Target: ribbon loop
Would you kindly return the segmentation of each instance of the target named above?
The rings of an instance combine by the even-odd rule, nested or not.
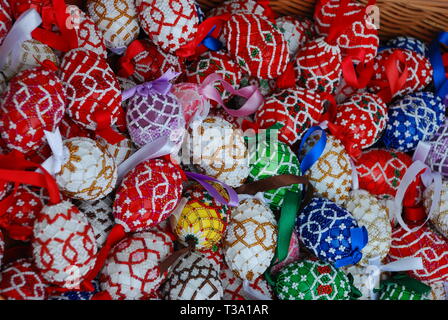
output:
[[[304,173],[313,166],[315,162],[319,159],[323,152],[325,148],[327,140],[325,130],[319,126],[314,126],[307,130],[307,132],[303,135],[302,140],[299,147],[298,154],[299,158],[302,150],[305,144],[308,139],[313,133],[317,131],[321,131],[321,135],[319,139],[316,143],[311,149],[303,158],[300,164],[300,168],[302,173]]]
[[[363,225],[362,227],[354,228],[350,229],[351,239],[351,245],[352,251],[350,255],[339,260],[335,262],[335,267],[337,268],[349,265],[357,264],[362,258],[361,250],[365,247],[368,241],[368,236],[367,229]]]
[[[429,58],[433,68],[433,77],[436,93],[442,100],[446,99],[448,95],[448,80],[446,74],[442,56],[441,44],[448,45],[448,32],[440,32],[436,38],[431,42],[429,49]]]
[[[44,131],[47,141],[52,152],[52,156],[45,161],[42,165],[51,175],[55,175],[60,172],[63,165],[68,158],[69,151],[64,147],[62,136],[58,127],[54,133],[48,131]]]

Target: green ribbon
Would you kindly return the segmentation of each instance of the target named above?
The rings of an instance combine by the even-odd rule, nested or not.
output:
[[[275,286],[275,280],[271,274],[272,267],[280,263],[285,260],[288,254],[292,233],[294,229],[297,213],[298,213],[301,200],[301,194],[287,190],[285,196],[284,202],[282,207],[281,212],[280,218],[278,224],[278,230],[277,245],[274,257],[269,268],[268,268],[264,274],[265,278],[271,286]]]
[[[350,299],[353,300],[358,300],[361,296],[362,298],[362,293],[354,284],[354,278],[352,274],[350,273],[348,273],[347,277],[348,277],[350,285],[351,292],[350,293]]]

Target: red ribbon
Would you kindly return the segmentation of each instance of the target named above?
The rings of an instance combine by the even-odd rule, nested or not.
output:
[[[365,88],[372,77],[374,72],[374,60],[372,60],[366,64],[361,62],[357,64],[356,69],[353,62],[353,58],[356,58],[360,61],[364,61],[365,57],[365,51],[363,48],[356,57],[347,56],[342,62],[342,70],[344,79],[347,85],[357,89],[361,89]]]
[[[331,94],[325,92],[319,93],[320,100],[325,100],[329,102],[330,103],[326,111],[322,115],[320,119],[321,123],[323,121],[334,122],[334,120],[336,116],[336,112],[337,104],[335,99]]]
[[[420,206],[412,207],[404,207],[403,210],[403,217],[406,221],[413,222],[420,222],[425,220],[426,216],[426,211],[423,205],[418,205]]]
[[[277,78],[276,84],[278,88],[283,89],[292,88],[296,86],[296,83],[297,73],[294,67],[294,62],[292,61],[290,62],[289,62],[285,71],[281,76]]]
[[[106,291],[102,291],[98,293],[97,293],[93,296],[91,300],[113,300],[113,299],[110,294]]]
[[[219,16],[211,17],[202,22],[199,26],[194,40],[186,44],[180,48],[176,51],[176,55],[185,58],[200,55],[208,50],[205,46],[200,44],[209,34],[211,30],[215,27],[215,29],[211,32],[210,36],[215,38],[219,38],[222,29],[225,23],[230,19],[231,15],[227,13]]]
[[[67,23],[71,18],[67,12],[67,8],[65,4],[64,0],[52,0],[53,8],[53,18],[51,18],[51,24],[56,24],[60,31],[60,34],[51,31],[51,28],[47,30],[43,28],[37,28],[32,32],[32,36],[34,39],[46,44],[52,48],[60,51],[65,52],[78,47],[78,37],[75,28],[68,28]],[[48,20],[43,22],[44,25],[47,25],[51,15],[49,10],[42,18]]]
[[[119,76],[127,78],[128,77],[134,74],[135,70],[135,65],[133,61],[132,61],[136,56],[142,52],[146,51],[146,49],[143,41],[139,40],[134,40],[128,47],[125,54],[120,58],[118,62],[120,66],[118,73]]]
[[[270,0],[261,0],[256,3],[260,5],[265,9],[265,15],[271,22],[275,24],[276,22],[277,15],[272,9],[270,6]]]
[[[334,123],[329,122],[328,124],[328,128],[332,135],[336,138],[340,140],[344,146],[349,156],[356,159],[357,158],[361,155],[362,151],[362,150],[358,143],[356,147],[355,145],[356,145],[353,132],[349,129],[345,127],[333,124]]]
[[[111,124],[112,126],[112,117],[111,113],[103,110],[99,110],[101,111],[96,111],[93,117],[97,125],[95,132],[97,135],[105,139],[108,143],[112,144],[116,144],[126,138],[120,134],[112,129]]]

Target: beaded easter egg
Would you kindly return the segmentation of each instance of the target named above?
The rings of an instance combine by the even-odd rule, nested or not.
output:
[[[171,69],[177,72],[184,72],[184,61],[180,58],[174,55],[161,50],[147,39],[133,41],[128,47],[124,56],[119,60],[120,68],[118,72],[119,75],[125,77],[129,77],[138,83],[154,80],[162,76],[166,72]]]
[[[349,19],[356,15],[360,16],[337,38],[337,43],[341,50],[342,57],[350,56],[355,58],[352,60],[356,63],[362,62],[358,57],[360,50],[363,50],[365,55],[362,61],[366,63],[371,60],[376,56],[379,44],[378,32],[377,27],[370,21],[369,12],[365,10],[365,5],[352,1],[348,5],[348,9],[343,12],[343,17]],[[335,27],[335,22],[338,12],[342,10],[340,0],[330,0],[317,7],[314,13],[314,19],[317,33],[322,36],[328,35],[331,29]],[[365,11],[363,15],[361,11]]]
[[[237,187],[243,184],[249,174],[248,152],[243,135],[242,130],[237,129],[228,122],[219,117],[209,116],[199,125],[191,129],[190,139],[186,142],[192,144],[192,153],[189,159],[183,159],[184,164],[186,160],[191,161],[187,164],[193,164],[199,166],[201,171],[205,174],[233,187]]]
[[[353,285],[362,293],[358,300],[374,300],[374,296],[372,295],[372,291],[370,287],[371,281],[370,274],[371,270],[369,267],[365,267],[358,264],[356,265],[352,265],[340,268],[348,277],[349,273],[353,278]],[[378,279],[378,283],[375,284],[375,288],[379,286],[380,279]],[[383,276],[384,274],[380,275]]]
[[[138,37],[140,29],[137,12],[134,1],[128,0],[116,0],[112,1],[100,0],[87,0],[87,6],[88,14],[102,33],[104,38],[106,47],[111,50],[124,49],[134,40]]]
[[[161,231],[151,230],[146,232],[134,233],[128,236],[115,245],[112,249],[99,276],[101,290],[105,291],[110,294],[113,300],[146,300],[157,290],[166,278],[166,273],[160,273],[159,264],[165,260],[173,251],[173,240],[168,234]]]
[[[447,293],[445,289],[445,285],[443,281],[439,281],[441,282],[435,282],[430,284],[431,290],[430,294],[428,296],[430,300],[447,300]]]
[[[276,264],[271,267],[271,274],[275,274],[279,272],[282,268],[295,261],[299,260],[300,254],[300,250],[299,240],[296,233],[293,232],[291,235],[290,244],[289,243],[288,253],[285,259],[281,262]]]
[[[288,44],[288,48],[290,60],[292,60],[296,55],[300,47],[304,45],[308,39],[305,28],[299,19],[292,16],[283,16],[276,19],[276,24],[280,30],[283,34]]]
[[[356,220],[359,226],[363,226],[367,229],[369,240],[366,246],[362,250],[363,258],[359,263],[366,266],[369,264],[369,260],[378,256],[381,260],[387,256],[390,248],[392,230],[387,211],[374,196],[364,190],[354,190],[350,192],[350,196],[345,205],[346,209],[351,213]]]
[[[67,200],[55,205],[48,205],[42,209],[34,225],[32,245],[34,261],[39,272],[46,281],[63,288],[69,288],[75,284],[79,284],[88,273],[95,265],[97,251],[97,247],[93,230],[87,218],[73,205]]]
[[[304,88],[315,91],[319,93],[326,92],[324,93],[334,94],[342,75],[341,56],[340,47],[327,43],[325,39],[321,37],[310,41],[300,48],[297,54],[294,67],[298,75],[297,81],[297,85]]]
[[[71,198],[82,200],[95,200],[103,198],[113,191],[117,178],[117,167],[113,158],[97,141],[87,138],[82,137],[69,139],[64,141],[64,146],[68,153],[68,157],[61,167],[61,171],[57,173],[55,177],[61,192]]]
[[[223,31],[223,35],[226,40],[226,46],[230,55],[241,68],[250,75],[258,78],[269,79],[274,79],[281,75],[286,69],[289,59],[288,44],[284,36],[279,30],[277,26],[273,24],[268,20],[258,15],[242,13],[232,15],[228,22],[224,26]]]
[[[394,52],[398,51],[402,53],[408,70],[408,75],[404,85],[391,97],[393,98],[402,96],[423,90],[426,86],[430,84],[432,80],[433,71],[429,60],[425,57],[413,51],[402,49],[386,49],[378,53],[374,60],[374,70],[373,77],[367,85],[369,92],[378,93],[384,86],[389,87],[387,73],[388,72],[387,61]],[[399,62],[397,62],[398,70],[402,71]]]
[[[0,229],[0,268],[2,265],[2,261],[4,253],[5,246],[4,237],[2,232]]]
[[[185,190],[184,197],[186,202],[184,207],[174,212],[170,219],[172,229],[179,239],[185,244],[189,241],[193,240],[196,245],[195,249],[201,250],[205,249],[216,248],[219,244],[226,230],[227,220],[230,213],[227,207],[216,201],[208,192],[204,190],[202,186],[196,184]]]
[[[17,0],[13,2],[11,0],[9,4],[13,19],[16,20],[26,11],[31,8],[35,9],[40,14],[42,14],[42,9],[47,7],[51,7],[51,0]]]
[[[170,161],[162,158],[143,161],[128,173],[127,173],[117,191],[113,209],[116,223],[122,225],[126,232],[144,231],[168,218],[177,206],[181,197],[183,188],[182,183],[185,178],[181,169]]]
[[[299,161],[297,157],[292,151],[289,146],[279,141],[275,144],[269,141],[266,136],[259,136],[257,143],[253,142],[249,142],[250,170],[247,181],[248,183],[278,175],[289,174],[300,176],[301,174]],[[298,184],[294,184],[289,186],[276,189],[268,190],[262,194],[272,210],[281,209],[287,189],[293,192],[301,192],[302,186]]]
[[[237,90],[242,78],[242,73],[240,68],[225,51],[207,51],[189,65],[187,66],[186,75],[186,81],[192,83],[201,84],[210,74],[216,73],[220,75],[223,79],[229,83]],[[214,86],[220,93],[224,100],[229,98],[230,94],[229,92],[225,91],[222,84],[218,83]]]
[[[322,261],[304,260],[292,263],[282,269],[278,275],[274,289],[277,296],[280,300],[350,300],[351,286],[349,279],[342,270],[338,270],[330,264]]]
[[[118,166],[132,155],[136,150],[131,140],[127,138],[125,138],[119,142],[115,144],[111,144],[107,142],[104,138],[98,137],[97,140],[100,145],[114,158],[116,166]]]
[[[352,184],[352,168],[349,157],[340,141],[332,136],[327,134],[325,147],[320,157],[304,174],[316,190],[317,194],[322,196],[338,204],[342,204],[347,200]],[[317,142],[320,138],[322,133],[316,130],[305,143],[298,158],[302,158]]]
[[[268,268],[273,258],[277,242],[277,223],[271,210],[258,199],[253,198],[241,201],[239,206],[233,209],[231,218],[223,245],[225,260],[228,266],[237,277],[244,280],[253,281],[263,274]]]
[[[425,163],[430,167],[432,171],[437,172],[441,174],[445,177],[448,177],[448,140],[448,121],[445,122],[434,135],[431,141],[427,142],[430,146],[428,155],[425,160]]]
[[[97,129],[96,114],[100,112],[107,112],[111,118],[111,126],[117,122],[122,100],[120,85],[113,72],[105,60],[94,52],[80,48],[72,50],[65,54],[63,60],[61,68],[61,80],[63,81],[66,92],[67,100],[67,113],[75,122],[84,127],[91,130]]]
[[[208,259],[203,255],[199,253],[192,252],[180,258],[172,268],[167,281],[161,288],[161,292],[165,300],[221,300],[223,296],[223,288],[219,274],[219,270],[213,262]]]
[[[39,148],[45,141],[45,135],[44,130],[53,132],[56,129],[64,114],[65,108],[65,95],[63,86],[54,72],[43,67],[40,67],[23,71],[16,76],[11,80],[5,93],[3,94],[0,105],[0,122],[2,127],[1,134],[2,139],[6,142],[8,148],[17,150],[21,152],[26,153]]]
[[[12,15],[12,9],[9,0],[1,0],[0,3],[0,44],[2,43],[11,28],[13,24]]]
[[[324,111],[324,101],[317,93],[310,90],[299,88],[291,88],[278,91],[268,97],[257,111],[255,115],[256,121],[261,128],[266,129],[278,123],[283,125],[278,132],[280,141],[289,145],[293,145],[300,140],[304,132],[312,126],[318,124]]]
[[[422,41],[416,38],[409,36],[399,36],[394,38],[393,38],[386,42],[385,47],[386,48],[395,48],[404,49],[408,50],[413,51],[423,56],[428,56],[428,52],[429,52],[427,45]]]
[[[22,42],[19,50],[14,53],[15,55],[13,60],[12,51],[6,58],[5,63],[1,71],[8,80],[24,70],[40,67],[40,63],[45,62],[43,61],[48,60],[52,62],[57,66],[59,65],[59,60],[53,50],[48,46],[36,40],[33,39]]]
[[[441,99],[430,92],[417,92],[406,96],[389,106],[388,114],[389,120],[385,131],[382,140],[386,148],[390,148],[405,152],[413,151],[416,148],[419,141],[427,141],[431,139],[445,120],[445,112],[446,108]]]
[[[104,38],[102,32],[98,28],[94,21],[85,13],[78,8],[77,13],[75,14],[79,15],[79,27],[75,29],[77,31],[78,43],[77,48],[80,48],[94,52],[99,56],[105,60],[108,56]]]
[[[234,14],[245,13],[249,13],[262,16],[267,16],[268,12],[268,8],[262,3],[258,1],[254,0],[228,0],[221,3],[217,6],[211,9],[208,13],[208,17],[211,17],[227,13]]]
[[[47,296],[46,291],[47,286],[44,281],[44,278],[39,274],[34,265],[32,259],[19,259],[3,267],[0,276],[0,296],[7,300],[45,300]]]
[[[174,85],[171,92],[175,96],[182,107],[183,113],[185,120],[185,125],[187,128],[193,126],[202,121],[202,119],[206,118],[209,112],[211,105],[208,99],[205,98],[200,92],[199,85],[193,83],[185,82],[183,83],[179,83]]]
[[[338,105],[337,110],[336,117],[334,121],[335,124],[348,129],[352,134],[350,143],[352,143],[354,148],[360,148],[365,149],[377,142],[386,126],[388,118],[387,113],[387,106],[377,94],[363,93],[354,93],[346,102]]]
[[[87,218],[93,230],[95,239],[98,246],[100,249],[104,244],[108,235],[114,225],[113,206],[113,198],[109,196],[104,198],[92,201],[75,201],[75,203],[79,209]]]
[[[368,240],[367,231],[365,227],[360,227],[350,212],[327,199],[323,198],[313,198],[309,204],[303,208],[296,220],[296,233],[303,244],[315,255],[320,259],[327,262],[332,263],[337,267],[358,263],[362,259],[363,255],[362,249],[364,248]]]
[[[448,181],[444,180],[442,182],[442,187],[440,195],[440,201],[436,206],[436,210],[430,218],[433,225],[444,237],[448,237]],[[425,209],[427,214],[429,214],[431,207],[433,203],[434,193],[435,184],[431,184],[428,188],[426,188],[423,194],[424,204]]]
[[[93,132],[90,131],[81,126],[72,120],[66,113],[62,119],[60,123],[59,128],[61,135],[63,138],[68,139],[72,138],[79,137],[95,138]]]
[[[223,300],[257,300],[256,297],[252,297],[252,293],[245,291],[244,285],[242,280],[234,275],[232,271],[225,265],[221,268],[220,275],[221,280],[224,291]],[[256,294],[271,299],[274,297],[273,291],[271,287],[262,275],[253,282],[248,283],[250,290],[256,291]]]
[[[414,290],[412,287],[396,281],[392,277],[392,279],[382,282],[380,287],[378,296],[378,300],[429,300],[429,297],[427,293],[418,292],[418,290]]]
[[[354,160],[355,165],[359,181],[359,188],[365,190],[378,197],[384,199],[389,199],[395,196],[402,179],[407,169],[413,162],[411,157],[404,153],[393,150],[375,149],[371,149],[363,152],[359,158]],[[403,202],[403,206],[412,207],[419,202],[421,181],[419,175],[410,185],[405,194]]]
[[[175,142],[177,146],[182,142],[184,134],[185,122],[180,104],[176,97],[170,93],[166,95],[154,91],[149,94],[142,95],[137,93],[129,99],[126,117],[129,134],[132,140],[137,147],[142,147],[147,144],[150,143],[163,136],[169,136],[171,141]]]
[[[173,53],[182,46],[194,40],[198,29],[199,19],[194,0],[136,0],[135,4],[138,12],[141,26],[152,42],[165,51]]]
[[[419,270],[407,271],[410,276],[426,283],[431,283],[439,281],[447,281],[448,277],[448,244],[447,239],[430,229],[429,225],[419,226],[411,229],[411,233],[399,226],[393,230],[391,248],[388,255],[389,259],[393,261],[408,257],[421,257],[424,268]]]

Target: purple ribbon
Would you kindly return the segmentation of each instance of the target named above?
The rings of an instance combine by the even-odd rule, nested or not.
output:
[[[147,82],[136,86],[123,92],[122,95],[123,101],[124,101],[132,97],[136,94],[143,96],[147,96],[152,94],[155,92],[159,93],[163,95],[167,95],[170,91],[172,86],[171,80],[177,77],[177,76],[181,74],[170,69],[157,79],[152,81]]]
[[[234,189],[228,185],[214,178],[204,175],[196,173],[190,172],[184,172],[188,178],[196,180],[199,183],[208,191],[211,196],[221,203],[229,206],[234,207],[238,206],[239,202],[238,195]],[[219,183],[225,188],[229,195],[229,202],[218,192],[218,190],[205,181],[210,181]]]

